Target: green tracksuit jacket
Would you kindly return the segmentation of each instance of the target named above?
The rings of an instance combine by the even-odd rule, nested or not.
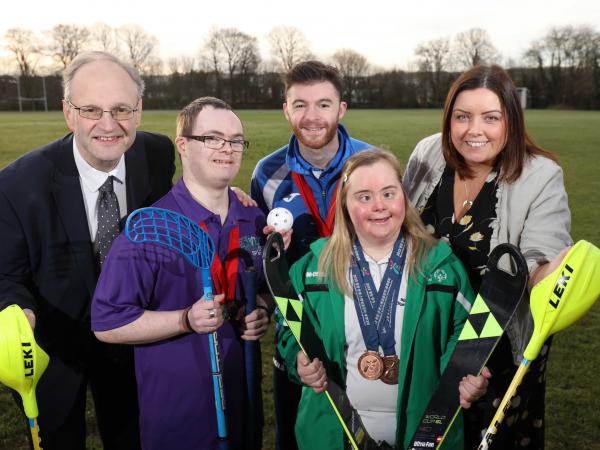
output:
[[[452,353],[474,298],[465,269],[446,243],[440,241],[427,255],[419,275],[409,277],[402,332],[397,407],[396,447],[406,449],[418,425],[432,393]],[[321,239],[311,244],[311,251],[293,265],[290,274],[297,292],[302,293],[304,314],[309,316],[322,340],[331,363],[326,369],[330,376],[344,387],[346,374],[345,363],[344,296],[330,282],[325,285],[317,274],[318,258],[326,239]],[[325,396],[305,386],[303,390],[295,430],[300,449],[324,449],[331,450],[344,448],[344,436],[342,428]],[[296,368],[296,356],[299,348],[287,326],[279,328],[277,344],[286,364],[290,378],[300,383]],[[463,449],[463,433],[462,418],[460,414],[444,443],[444,449]]]

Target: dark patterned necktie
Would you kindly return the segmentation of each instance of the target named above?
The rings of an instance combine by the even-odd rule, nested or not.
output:
[[[119,229],[120,211],[117,197],[113,189],[113,181],[116,177],[109,176],[103,185],[99,189],[99,194],[97,215],[98,227],[96,237],[94,244],[100,266],[103,264],[112,243],[119,233]]]

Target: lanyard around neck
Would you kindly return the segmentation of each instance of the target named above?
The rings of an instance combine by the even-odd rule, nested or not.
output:
[[[327,237],[332,234],[335,217],[335,207],[337,195],[337,191],[339,180],[335,183],[334,192],[329,205],[327,216],[324,222],[321,216],[313,191],[303,176],[295,172],[292,172],[292,177],[298,189],[300,194],[306,205],[316,225],[319,236],[323,237]]]
[[[381,345],[385,356],[395,354],[395,340],[394,333],[397,299],[401,284],[406,257],[406,241],[401,233],[395,244],[378,291],[376,288],[361,246],[357,239],[353,244],[353,250],[351,270],[352,283],[356,310],[363,337],[367,350],[377,352]]]
[[[210,269],[215,291],[226,295],[226,302],[231,302],[235,300],[238,268],[239,262],[239,234],[240,236],[239,224],[237,224],[229,231],[228,247],[224,261],[221,261],[218,250],[213,259]],[[207,225],[201,221],[200,226],[208,233]]]

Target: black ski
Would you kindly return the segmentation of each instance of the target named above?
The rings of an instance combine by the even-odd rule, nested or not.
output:
[[[525,259],[516,247],[510,244],[501,244],[491,252],[487,265],[488,270],[484,277],[478,294],[457,343],[456,347],[423,415],[419,426],[408,448],[409,450],[434,449],[441,445],[460,409],[458,390],[459,383],[464,375],[480,373],[497,344],[526,290],[528,278],[528,268]],[[497,267],[499,260],[506,255],[510,255],[515,274],[511,274]]]
[[[322,342],[317,334],[309,317],[304,313],[302,299],[294,290],[289,274],[289,270],[283,249],[283,241],[280,233],[273,233],[268,237],[263,254],[263,263],[265,275],[269,288],[284,319],[301,349],[310,359],[319,358],[327,368],[329,364],[329,360]],[[384,450],[393,448],[387,444],[379,445],[368,434],[357,411],[353,408],[343,388],[328,374],[328,388],[325,393],[346,435],[349,447],[358,450]]]

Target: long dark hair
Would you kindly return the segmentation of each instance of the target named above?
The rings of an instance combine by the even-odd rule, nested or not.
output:
[[[504,147],[497,157],[495,168],[499,173],[499,179],[511,183],[518,179],[522,172],[524,164],[527,158],[533,155],[539,155],[557,162],[556,156],[552,153],[539,147],[528,134],[525,127],[523,112],[515,85],[506,71],[498,65],[478,65],[462,73],[452,85],[448,93],[445,103],[443,121],[442,147],[445,160],[462,178],[469,178],[474,175],[451,141],[451,121],[452,113],[456,99],[461,92],[481,88],[485,88],[495,93],[500,101],[505,118],[506,128],[506,142]]]

